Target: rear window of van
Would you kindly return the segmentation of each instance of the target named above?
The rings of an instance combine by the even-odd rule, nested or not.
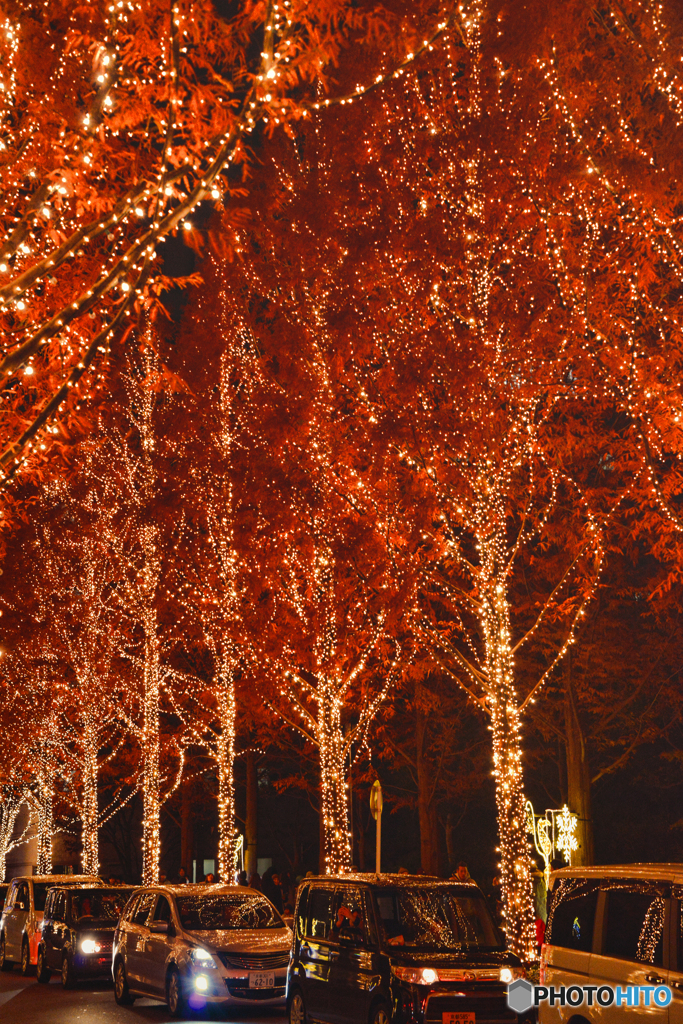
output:
[[[563,879],[558,881],[553,890],[550,910],[548,916],[545,935],[545,942],[557,946],[578,951],[590,952],[592,948],[599,882],[583,879]]]

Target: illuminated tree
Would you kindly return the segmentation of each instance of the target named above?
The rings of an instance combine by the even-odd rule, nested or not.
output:
[[[27,791],[26,787],[20,784],[7,783],[0,787],[0,881],[5,879],[7,854],[28,840],[31,823],[30,815],[22,831],[17,831],[17,820],[22,809],[28,805]]]
[[[349,45],[374,55],[381,81],[425,46],[420,3],[408,18],[391,18],[379,3],[360,10],[349,0],[238,2],[224,15],[211,0],[154,0],[143,5],[87,0],[74,4],[65,0],[5,0],[0,13],[0,61],[2,68],[0,179],[3,197],[0,214],[5,231],[0,257],[3,350],[0,356],[0,377],[5,397],[0,414],[0,469],[10,474],[32,456],[42,459],[55,442],[63,445],[78,419],[81,399],[100,392],[112,341],[129,329],[132,309],[154,302],[168,285],[158,244],[182,224],[185,238],[193,237],[189,216],[201,201],[224,203],[239,220],[233,200],[239,175],[248,161],[251,134],[268,135],[317,107],[327,93],[338,103],[348,90],[335,91],[329,72]],[[372,80],[349,86],[350,98],[378,85]],[[442,29],[431,23],[428,38]]]
[[[162,663],[162,623],[160,619],[161,590],[167,534],[161,528],[157,505],[161,455],[157,441],[155,414],[158,401],[168,388],[148,337],[141,342],[142,351],[138,359],[131,359],[121,385],[125,397],[115,411],[120,418],[109,424],[98,459],[101,484],[97,527],[114,563],[117,584],[113,594],[120,612],[128,618],[128,638],[122,657],[130,663],[129,690],[130,712],[120,707],[125,723],[139,746],[142,761],[140,784],[143,801],[143,880],[149,883],[158,879],[160,808],[179,782],[182,769],[182,752],[172,736],[166,744],[171,758],[177,761],[175,776],[165,787],[161,761],[163,741],[161,723],[163,670]]]
[[[241,608],[245,597],[244,575],[248,565],[245,552],[252,537],[254,509],[244,475],[244,463],[254,439],[249,430],[256,427],[252,398],[255,383],[260,377],[253,347],[229,300],[226,281],[213,263],[206,268],[207,284],[183,330],[189,335],[183,346],[190,359],[196,358],[200,368],[189,369],[193,397],[183,396],[176,401],[177,448],[183,452],[187,470],[184,508],[187,524],[173,572],[179,596],[178,614],[184,635],[178,637],[185,663],[198,651],[200,663],[204,652],[208,652],[210,680],[205,682],[198,673],[174,672],[177,690],[170,689],[173,705],[186,727],[185,743],[202,748],[215,763],[218,783],[218,868],[221,879],[232,880],[236,862],[238,835],[236,827],[234,770],[238,721],[237,680],[244,670],[247,645]],[[204,360],[192,335],[201,337]]]

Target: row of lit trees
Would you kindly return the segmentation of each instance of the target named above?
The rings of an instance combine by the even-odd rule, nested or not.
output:
[[[111,465],[100,530],[120,569],[115,599],[130,628],[124,654],[139,677],[126,725],[138,735],[145,794],[145,873],[152,878],[158,863],[161,729],[166,673],[176,681],[176,714],[184,721],[196,680],[214,680],[206,690],[211,722],[193,730],[222,763],[221,818],[229,834],[236,681],[244,672],[259,675],[264,700],[320,749],[327,867],[348,865],[343,770],[350,743],[362,737],[400,662],[421,644],[490,718],[508,932],[514,949],[533,949],[529,856],[523,809],[520,718],[569,650],[600,577],[606,539],[618,510],[635,502],[666,556],[677,564],[681,397],[671,355],[678,352],[679,233],[671,143],[681,119],[674,8],[652,15],[620,6],[603,18],[574,3],[563,6],[564,34],[551,34],[545,8],[520,31],[514,5],[474,3],[437,20],[438,46],[424,29],[430,11],[414,5],[412,22],[425,46],[390,85],[357,103],[340,105],[335,119],[292,104],[293,79],[318,74],[309,41],[326,25],[328,56],[339,52],[333,27],[343,5],[323,4],[317,24],[295,3],[285,17],[267,8],[261,78],[244,73],[244,102],[219,150],[224,163],[254,118],[288,120],[288,133],[270,141],[246,211],[229,206],[208,232],[233,262],[205,274],[212,324],[189,320],[165,358],[176,376],[147,368],[140,397],[129,396],[130,430],[103,417],[103,448]],[[210,175],[194,156],[200,191],[166,175],[166,152],[183,149],[175,135],[164,150],[155,195],[172,211],[127,220],[140,295],[150,246],[211,187]],[[209,662],[188,669],[197,653],[160,618],[168,587],[162,538],[174,534],[157,510],[179,491],[174,593],[189,595]],[[166,74],[161,51],[147,58],[183,119],[192,105],[173,92],[185,68],[180,34],[191,31],[187,13],[172,6]],[[189,416],[179,429],[152,429],[155,397],[181,380],[187,391],[169,403]],[[108,334],[129,310],[126,298],[113,320],[93,282],[89,294],[70,303],[79,317],[92,308]],[[515,663],[528,648],[541,652],[538,676],[521,690]],[[366,54],[360,49],[343,54],[338,79],[356,84]],[[51,335],[40,328],[11,357],[13,370]],[[529,580],[526,601],[512,605],[519,573]],[[214,65],[223,61],[237,73],[239,54],[210,54]],[[25,417],[25,392],[13,377],[16,405]],[[129,33],[137,15],[124,13],[115,28]],[[126,260],[114,253],[111,273],[119,280]],[[69,357],[88,365],[82,338]],[[245,47],[254,19],[232,38]],[[154,166],[155,145],[142,139],[142,150]],[[592,67],[589,90],[577,54]],[[87,230],[101,239],[104,221]]]

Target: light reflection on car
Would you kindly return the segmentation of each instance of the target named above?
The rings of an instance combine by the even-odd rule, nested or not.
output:
[[[131,1004],[138,995],[166,1001],[172,1014],[180,1015],[188,1008],[197,1008],[206,1004],[284,1006],[286,977],[292,933],[271,903],[261,894],[251,889],[234,886],[145,886],[137,891],[124,910],[115,935],[112,962],[116,1001],[121,1005]]]

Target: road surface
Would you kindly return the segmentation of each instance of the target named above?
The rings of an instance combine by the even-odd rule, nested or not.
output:
[[[0,1022],[8,1024],[165,1024],[176,1019],[171,1017],[165,1005],[147,998],[138,998],[132,1007],[118,1007],[115,1002],[112,985],[101,982],[80,982],[73,991],[63,991],[58,975],[47,985],[38,984],[35,977],[23,978],[16,966],[12,972],[0,973]],[[285,1014],[264,1014],[250,1008],[245,1012],[232,1009],[228,1011],[196,1012],[181,1019],[185,1021],[229,1021],[233,1024],[285,1024]]]

